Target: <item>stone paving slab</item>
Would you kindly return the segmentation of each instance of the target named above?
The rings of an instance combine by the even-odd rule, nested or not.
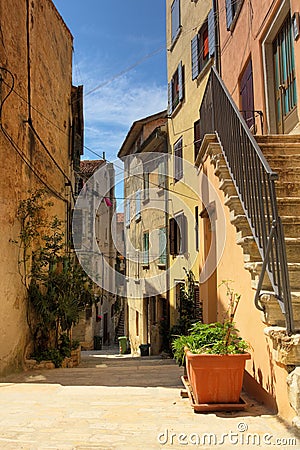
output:
[[[189,448],[214,449],[240,449],[271,448],[294,449],[300,448],[300,437],[294,434],[294,430],[288,427],[263,407],[248,398],[249,407],[246,411],[233,413],[227,412],[217,413],[195,414],[188,400],[180,397],[182,369],[178,368],[173,361],[150,358],[117,358],[91,354],[84,355],[81,367],[74,369],[57,369],[50,371],[27,372],[6,378],[0,385],[0,449],[48,450],[129,449]]]

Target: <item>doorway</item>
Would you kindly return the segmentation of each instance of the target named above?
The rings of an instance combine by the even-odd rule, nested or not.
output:
[[[289,13],[284,22],[280,30],[273,41],[273,56],[274,80],[276,111],[277,132],[281,134],[288,133],[293,129],[298,122],[297,107],[297,94],[295,68],[294,50],[292,24],[290,13]]]

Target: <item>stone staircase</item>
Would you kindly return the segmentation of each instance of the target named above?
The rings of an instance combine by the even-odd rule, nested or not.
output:
[[[118,338],[122,336],[124,336],[125,330],[125,310],[123,307],[122,310],[121,310],[118,322],[115,332],[115,344],[118,344]]]
[[[270,166],[279,176],[276,187],[279,214],[282,220],[284,230],[293,307],[295,328],[300,330],[300,136],[290,135],[277,135],[273,136],[256,136],[257,141]],[[243,248],[245,269],[250,270],[252,281],[252,286],[255,290],[257,286],[262,266],[262,261],[247,220],[235,189],[219,145],[211,136],[208,149],[208,153],[215,168],[215,174],[219,179],[220,183],[219,187],[225,194],[225,205],[230,209],[230,220],[237,230],[237,243]],[[263,322],[270,326],[278,326],[285,327],[285,320],[278,303],[272,292],[272,288],[267,274],[264,279],[262,289],[264,293],[261,298],[261,303],[265,310],[262,316]]]

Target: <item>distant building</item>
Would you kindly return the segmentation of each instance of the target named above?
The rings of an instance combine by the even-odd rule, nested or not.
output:
[[[114,244],[111,225],[115,212],[116,204],[114,190],[115,181],[113,164],[108,163],[104,160],[83,160],[80,164],[80,171],[77,175],[77,190],[79,195],[74,213],[73,232],[75,252],[84,260],[83,267],[98,285],[95,291],[95,305],[86,309],[82,314],[78,325],[73,329],[73,337],[80,340],[82,347],[88,349],[92,348],[94,344],[94,336],[100,337],[103,344],[109,344],[113,342],[115,336],[114,313],[116,296],[114,292],[115,280],[116,249]]]
[[[124,187],[125,197],[125,240],[126,262],[126,286],[127,308],[125,329],[130,339],[132,353],[137,354],[141,344],[150,344],[151,354],[157,354],[161,349],[161,337],[159,333],[161,319],[169,320],[169,306],[167,296],[167,214],[166,210],[168,199],[166,187],[167,183],[167,154],[168,150],[167,131],[167,119],[166,110],[156,114],[136,121],[132,125],[117,156],[124,161],[125,173]]]

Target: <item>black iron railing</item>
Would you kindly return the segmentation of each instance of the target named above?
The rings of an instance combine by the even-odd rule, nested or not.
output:
[[[213,67],[206,88],[200,109],[201,139],[207,134],[216,133],[219,142],[227,165],[260,253],[263,263],[255,298],[255,304],[258,309],[263,310],[259,302],[264,276],[267,271],[275,295],[285,316],[287,330],[290,335],[294,330],[292,304],[284,237],[282,223],[278,213],[277,202],[274,183],[278,175],[272,171],[242,116],[219,75]]]

